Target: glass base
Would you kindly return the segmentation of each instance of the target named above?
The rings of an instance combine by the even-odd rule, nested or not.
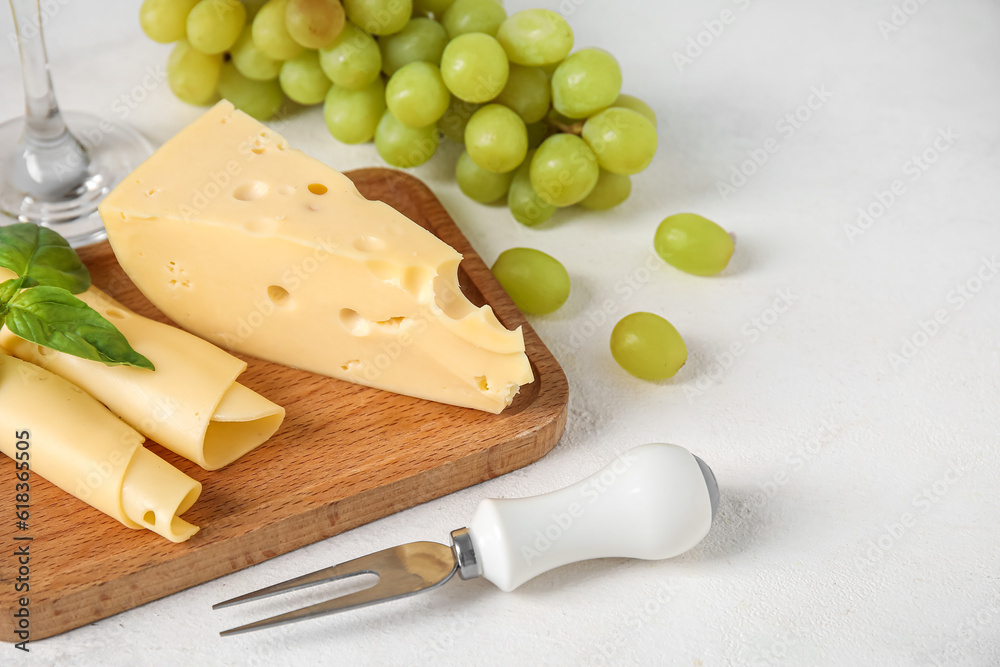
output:
[[[0,226],[17,222],[29,222],[47,227],[59,233],[75,248],[102,241],[106,236],[103,224],[97,212],[97,205],[118,183],[152,153],[154,147],[130,125],[101,118],[88,113],[70,111],[62,114],[70,131],[88,153],[90,164],[84,179],[72,190],[59,197],[40,200],[20,190],[7,179],[0,181]],[[18,118],[0,124],[0,164],[5,172],[20,141],[24,125],[24,118]]]

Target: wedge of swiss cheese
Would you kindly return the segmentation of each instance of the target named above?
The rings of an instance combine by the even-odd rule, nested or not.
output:
[[[106,197],[99,209],[119,263],[145,296],[182,327],[223,347],[271,361],[402,394],[497,413],[510,404],[520,387],[533,379],[520,328],[512,332],[501,325],[488,305],[477,309],[460,291],[457,276],[461,254],[386,204],[365,199],[345,175],[289,146],[283,138],[223,100],[161,147]]]

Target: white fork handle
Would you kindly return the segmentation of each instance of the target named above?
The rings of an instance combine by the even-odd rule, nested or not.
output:
[[[708,467],[684,448],[668,444],[646,444],[627,451],[598,472],[571,486],[542,495],[518,499],[486,499],[481,502],[468,529],[483,576],[506,592],[555,567],[582,560],[607,557],[627,557],[655,560],[679,555],[696,545],[709,531],[719,499],[715,479]]]

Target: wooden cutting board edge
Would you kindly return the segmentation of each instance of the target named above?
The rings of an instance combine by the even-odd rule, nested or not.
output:
[[[512,435],[510,439],[414,472],[393,482],[310,509],[289,520],[252,527],[238,536],[203,545],[195,552],[157,565],[158,575],[151,583],[148,571],[139,570],[61,595],[55,590],[29,594],[31,602],[31,642],[56,635],[244,568],[392,514],[529,465],[547,454],[557,443],[565,429],[568,409],[568,384],[563,371],[430,189],[422,181],[402,171],[371,167],[346,173],[364,191],[363,185],[378,182],[389,187],[388,201],[401,197],[409,198],[426,217],[425,225],[464,256],[461,267],[471,283],[493,308],[499,320],[508,328],[522,327],[527,354],[537,372],[536,385],[523,388],[535,395],[527,406],[521,406],[532,425]],[[1,558],[4,572],[0,582],[7,594],[0,613],[0,640],[17,642],[13,614],[18,607],[18,595],[13,592],[12,558]],[[236,549],[243,555],[236,560],[227,554]]]

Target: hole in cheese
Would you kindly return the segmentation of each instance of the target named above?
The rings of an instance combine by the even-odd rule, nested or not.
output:
[[[359,370],[361,366],[361,362],[357,359],[353,359],[348,361],[341,365],[341,369],[347,371],[354,371]]]
[[[399,284],[400,279],[400,268],[393,263],[379,260],[370,260],[365,262],[366,268],[380,281]]]
[[[259,181],[250,181],[252,182],[242,184],[234,189],[232,195],[236,200],[247,201],[257,199],[264,196],[269,192],[270,188],[266,183]]]
[[[155,525],[155,512],[152,510],[147,510],[143,515],[143,522],[149,525]]]
[[[255,146],[251,148],[251,152],[252,152],[259,155],[259,154],[263,154],[265,152],[265,148],[262,146]]]
[[[430,280],[429,272],[423,268],[418,266],[410,266],[405,269],[403,275],[401,285],[404,290],[415,297],[419,297],[422,292],[429,286]]]
[[[385,248],[385,242],[374,236],[365,235],[358,238],[353,241],[354,248],[362,252],[376,252]]]
[[[319,183],[310,183],[307,187],[310,192],[314,194],[319,195],[325,194],[328,190],[327,186]]]
[[[339,320],[344,329],[350,334],[356,336],[364,336],[370,333],[370,328],[371,324],[369,321],[354,310],[349,308],[343,308],[339,314]]]
[[[278,285],[271,285],[267,287],[267,295],[271,302],[280,307],[289,308],[294,305],[294,302],[288,291],[284,288]]]
[[[105,311],[105,315],[110,318],[117,319],[125,319],[125,313],[117,308],[109,308]]]
[[[476,310],[475,306],[465,298],[458,284],[456,272],[449,275],[442,275],[440,273],[433,278],[434,301],[438,308],[447,316],[458,321]],[[457,271],[457,262],[455,266]]]
[[[480,376],[476,376],[475,379],[480,390],[484,392],[488,391],[489,388],[487,379],[485,375]]]
[[[376,326],[384,329],[395,330],[402,328],[407,319],[403,316],[394,316],[396,317],[391,317],[385,320],[375,322]]]

